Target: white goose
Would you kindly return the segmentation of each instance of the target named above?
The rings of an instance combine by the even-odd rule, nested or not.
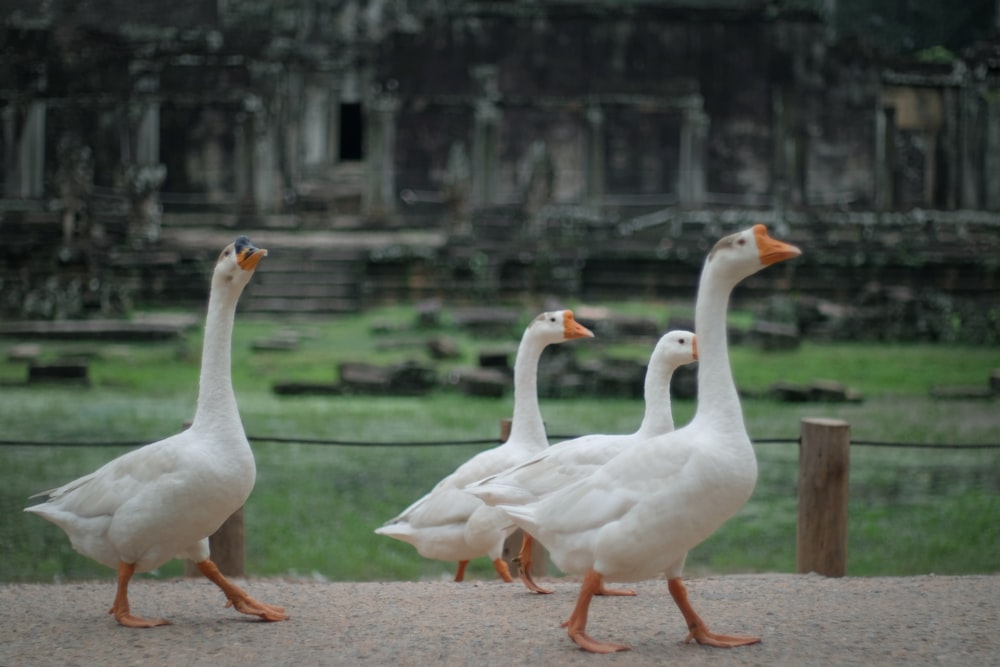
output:
[[[670,391],[671,380],[676,369],[697,360],[696,336],[690,331],[677,330],[666,333],[659,339],[652,352],[645,376],[644,393],[645,409],[643,418],[637,432],[627,435],[593,434],[559,442],[518,466],[487,478],[466,488],[489,505],[519,505],[534,503],[568,485],[591,474],[628,446],[674,429]],[[518,559],[525,585],[538,593],[551,593],[523,576],[531,571],[533,538],[525,533]],[[635,595],[632,591],[609,589],[603,587],[596,594],[609,595]]]
[[[433,489],[374,532],[411,543],[422,557],[458,562],[455,582],[463,581],[468,560],[486,555],[490,557],[499,576],[506,582],[512,581],[507,564],[501,558],[504,540],[514,529],[509,520],[499,511],[486,505],[476,497],[463,490],[466,485],[519,463],[547,447],[548,441],[537,398],[537,368],[542,352],[548,345],[582,337],[592,337],[593,333],[575,320],[571,310],[540,313],[527,327],[518,348],[514,369],[514,403],[510,435],[502,445],[477,454],[439,482]]]
[[[698,289],[695,318],[699,350],[698,403],[694,419],[681,429],[634,444],[588,476],[532,504],[500,506],[516,524],[547,546],[554,562],[562,571],[584,575],[577,603],[565,625],[572,640],[588,651],[604,653],[629,649],[626,645],[596,641],[585,633],[588,611],[592,596],[601,590],[604,578],[631,582],[665,574],[670,592],[691,631],[687,639],[723,648],[759,642],[759,638],[713,634],[692,608],[680,577],[687,552],[714,532],[748,500],[756,482],[757,467],[731,371],[727,347],[726,316],[731,290],[741,281],[766,266],[802,254],[798,248],[771,238],[762,224],[719,240],[706,258]]]
[[[243,235],[223,249],[214,268],[205,326],[197,408],[191,426],[185,431],[124,454],[84,477],[35,496],[48,495],[48,502],[26,508],[64,529],[76,551],[118,571],[117,592],[110,612],[121,625],[135,628],[170,624],[166,619],[146,619],[130,613],[127,587],[134,573],[150,571],[173,558],[191,558],[202,573],[222,589],[231,607],[272,622],[288,618],[281,607],[258,602],[222,575],[210,558],[208,537],[247,500],[255,482],[255,461],[242,426],[231,378],[231,340],[237,301],[267,250],[256,247]]]

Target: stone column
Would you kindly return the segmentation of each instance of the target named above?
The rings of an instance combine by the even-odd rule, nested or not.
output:
[[[449,215],[447,223],[449,231],[455,234],[464,234],[470,232],[469,221],[469,209],[470,187],[472,176],[472,168],[465,142],[458,139],[451,144],[442,185],[444,200],[448,208]]]
[[[234,186],[236,198],[241,208],[252,208],[253,194],[252,190],[253,152],[250,138],[252,134],[252,116],[248,113],[241,111],[234,114],[235,125],[233,129],[234,145],[233,157],[235,165],[234,169],[235,179]]]
[[[243,102],[244,111],[235,113],[237,124],[233,131],[235,143],[234,156],[236,163],[236,194],[242,208],[257,213],[274,211],[281,202],[280,183],[278,168],[277,135],[262,101],[257,95],[249,95]]]
[[[134,162],[125,167],[126,186],[128,190],[132,209],[132,216],[129,227],[129,235],[133,244],[138,245],[159,240],[162,218],[162,205],[158,195],[166,176],[166,166],[160,163],[159,156],[160,130],[160,109],[158,101],[150,98],[142,102],[135,130]]]
[[[300,162],[308,174],[323,170],[331,164],[330,152],[331,142],[330,137],[333,118],[330,109],[335,106],[331,99],[331,88],[327,85],[328,75],[312,75],[305,78],[299,128]]]
[[[164,164],[147,162],[128,165],[124,171],[126,186],[131,206],[131,217],[129,221],[129,241],[135,248],[159,240],[162,218],[162,207],[159,197],[159,191],[166,177],[166,168]]]
[[[366,134],[366,161],[368,168],[365,181],[363,209],[368,215],[375,216],[387,215],[395,212],[395,151],[397,118],[400,104],[397,95],[384,93],[376,96],[373,100],[368,120],[365,124]]]
[[[988,210],[996,211],[1000,209],[1000,99],[995,95],[988,95],[984,123],[985,144],[983,169],[984,173],[983,181],[985,190],[984,195],[984,207]]]
[[[493,201],[495,194],[494,180],[496,173],[496,159],[497,135],[501,114],[497,106],[489,102],[480,102],[476,104],[472,155],[473,167],[473,187],[472,200],[474,205],[478,206],[487,205]]]
[[[682,206],[698,207],[705,202],[706,184],[707,143],[710,120],[704,110],[702,96],[694,96],[691,102],[683,107],[680,143],[680,160],[678,181],[678,196]]]
[[[602,107],[594,105],[587,109],[586,114],[588,129],[587,143],[586,188],[585,198],[593,204],[597,204],[603,199],[605,180],[605,146],[604,125],[605,117]]]
[[[794,113],[786,107],[786,97],[790,94],[781,86],[777,86],[772,93],[772,154],[771,177],[771,195],[772,205],[781,212],[792,199],[794,164],[794,150],[789,147],[794,140]]]
[[[893,144],[896,130],[895,123],[895,108],[877,105],[875,116],[875,170],[874,197],[876,210],[888,210],[892,208],[894,199],[893,194]]]
[[[277,139],[275,128],[264,113],[258,113],[254,117],[253,151],[254,149],[253,194],[255,208],[258,213],[274,212],[279,206],[281,201],[278,162]]]
[[[159,164],[159,149],[160,111],[158,103],[150,102],[145,105],[137,130],[136,160],[141,164]]]
[[[144,165],[159,164],[160,124],[160,107],[157,100],[147,100],[143,102],[136,130],[135,162]]]
[[[263,98],[252,94],[244,99],[243,123],[235,134],[237,139],[236,157],[239,163],[236,170],[237,176],[237,193],[244,206],[248,206],[256,213],[274,212],[281,203],[280,180],[278,161],[278,135]],[[244,181],[239,176],[241,170],[246,176]]]
[[[483,206],[491,203],[495,196],[495,182],[497,170],[497,154],[498,134],[502,113],[498,105],[500,95],[498,88],[498,67],[490,65],[483,65],[473,68],[472,75],[478,87],[478,94],[474,104],[474,122],[472,144],[472,171],[473,175],[472,194],[472,202],[474,206]]]
[[[943,200],[936,203],[941,207],[948,209],[955,209],[960,196],[957,185],[957,181],[960,170],[961,141],[959,128],[961,124],[960,118],[959,91],[947,89],[942,91],[943,108],[944,106],[941,151],[944,168],[945,188]]]
[[[94,163],[93,151],[76,132],[66,131],[59,139],[57,146],[56,170],[54,176],[54,189],[58,196],[58,206],[60,211],[62,232],[62,242],[64,246],[72,246],[78,237],[86,234],[87,222],[87,204],[93,191]]]
[[[25,109],[13,104],[3,110],[3,127],[5,151],[4,164],[6,176],[4,190],[4,197],[29,199],[43,197],[44,191],[45,138],[46,105],[44,101],[36,100],[28,103]]]

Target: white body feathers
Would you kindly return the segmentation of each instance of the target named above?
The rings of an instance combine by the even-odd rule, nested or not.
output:
[[[751,497],[758,470],[730,368],[727,344],[726,319],[729,295],[737,283],[770,263],[793,255],[787,253],[779,258],[770,248],[763,225],[721,239],[707,258],[700,278],[695,317],[699,353],[697,413],[691,423],[680,429],[634,443],[591,474],[532,503],[499,505],[513,521],[549,549],[550,557],[561,570],[582,575],[592,569],[608,580],[633,581],[665,574],[668,578],[679,577],[688,551],[717,529]]]
[[[49,500],[24,510],[38,514],[65,530],[75,550],[113,569],[121,562],[134,563],[138,572],[149,571],[178,556],[199,562],[209,557],[208,537],[247,500],[255,482],[255,461],[241,423],[231,379],[231,339],[237,302],[264,250],[254,249],[258,257],[247,262],[238,241],[222,251],[213,273],[204,337],[197,409],[190,429],[126,453],[89,474],[45,493]]]
[[[526,328],[519,345],[514,368],[514,405],[510,435],[502,445],[477,454],[439,482],[433,489],[374,532],[411,543],[423,557],[442,560],[461,561],[488,555],[494,560],[501,556],[504,540],[515,529],[503,514],[464,490],[467,485],[520,463],[549,446],[537,398],[537,366],[543,350],[549,345],[580,337],[592,336],[591,332],[576,323],[570,311],[554,311],[540,314]]]

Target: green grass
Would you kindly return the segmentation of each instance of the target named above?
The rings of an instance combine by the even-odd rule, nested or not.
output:
[[[932,387],[938,385],[985,385],[990,368],[1000,363],[1000,353],[996,349],[948,344],[868,344],[834,343],[826,344],[806,342],[794,351],[763,353],[750,346],[734,347],[731,352],[733,368],[741,388],[748,390],[764,390],[777,379],[803,383],[818,379],[833,379],[858,389],[870,396],[893,394],[912,396],[926,396]]]
[[[423,560],[410,546],[371,532],[483,446],[329,446],[258,441],[254,443],[259,478],[246,510],[246,563],[250,574],[320,577],[337,581],[450,577],[454,564]],[[400,330],[414,319],[411,310],[398,306],[358,317],[280,324],[238,317],[234,341],[234,381],[247,434],[379,443],[494,438],[511,410],[512,399],[474,399],[444,389],[424,397],[311,396],[278,398],[270,389],[279,380],[335,381],[337,362],[356,358],[382,362],[425,357],[421,346],[396,345],[384,352],[371,324]],[[837,380],[866,395],[860,404],[781,404],[761,397],[743,400],[748,429],[754,439],[796,438],[802,417],[821,416],[847,419],[855,440],[949,443],[1000,442],[1000,413],[996,400],[941,401],[930,398],[928,388],[940,384],[982,384],[1000,361],[997,349],[946,345],[806,344],[793,352],[765,353],[749,346],[733,346],[731,356],[737,384],[753,396],[777,380],[805,382],[818,378]],[[848,572],[853,575],[1000,572],[1000,450],[921,450],[855,446],[852,450]],[[24,364],[0,361],[0,420],[3,440],[152,441],[176,432],[194,409],[201,332],[195,330],[180,342],[148,344],[44,344],[45,356],[85,353],[91,357],[92,387],[24,387]],[[110,571],[73,552],[61,530],[22,511],[30,494],[71,480],[123,452],[125,448],[0,446],[1,475],[0,582],[111,577]],[[758,443],[760,478],[755,495],[742,511],[688,557],[688,572],[794,572],[797,454],[795,445]],[[642,404],[632,399],[542,399],[542,408],[551,434],[632,431],[642,415]],[[647,356],[650,343],[580,341],[572,343],[580,355]],[[443,331],[455,336],[465,356],[453,363],[471,366],[480,347],[516,343],[518,331],[489,340],[476,340],[446,324]],[[289,327],[303,335],[302,346],[291,352],[253,352],[251,342]],[[674,401],[675,419],[681,425],[693,415],[694,402]],[[470,565],[470,576],[492,578],[492,567],[483,559]],[[155,575],[176,576],[183,566],[172,562]],[[400,331],[389,338],[442,333]]]

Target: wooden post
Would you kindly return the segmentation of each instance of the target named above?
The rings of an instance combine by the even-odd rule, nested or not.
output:
[[[244,517],[244,508],[242,507],[229,517],[209,539],[211,559],[217,566],[223,575],[235,577],[241,577],[245,575],[245,557],[244,542],[245,538]],[[202,575],[193,562],[185,561],[185,577],[197,577]]]
[[[844,420],[821,418],[806,418],[801,420],[801,433],[798,488],[797,573],[815,572],[827,576],[837,577],[846,575],[850,424]]]
[[[502,556],[507,563],[513,577],[519,574],[519,564],[517,560],[523,540],[523,530],[517,529],[505,540]],[[540,576],[547,574],[547,561],[546,552],[542,545],[536,541],[532,549],[532,560],[531,575]],[[509,437],[513,421],[509,418],[500,420],[500,441],[505,442]]]
[[[509,438],[512,427],[512,418],[505,418],[500,420],[500,442],[502,443],[506,442]]]

